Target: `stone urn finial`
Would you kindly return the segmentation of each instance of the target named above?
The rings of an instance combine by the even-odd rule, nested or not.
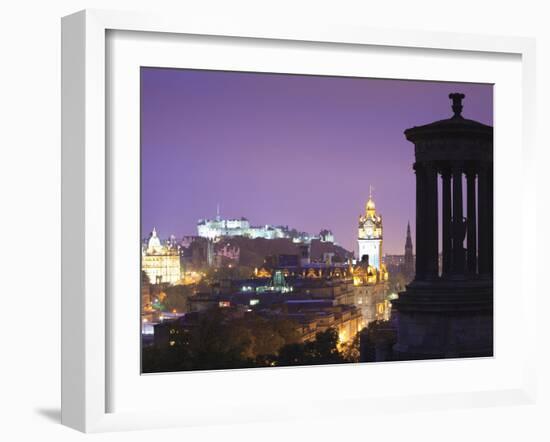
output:
[[[463,108],[462,101],[465,97],[465,95],[461,93],[451,93],[450,95],[449,93],[449,98],[453,100],[452,108],[454,115],[455,118],[460,118],[462,117],[461,113]]]

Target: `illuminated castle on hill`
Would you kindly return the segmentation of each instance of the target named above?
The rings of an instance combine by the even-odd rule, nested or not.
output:
[[[202,219],[197,222],[197,232],[199,237],[215,240],[222,237],[245,237],[253,239],[258,238],[269,239],[290,238],[296,243],[308,243],[315,239],[319,239],[322,242],[330,242],[334,243],[334,236],[330,230],[323,229],[317,236],[291,229],[287,226],[276,226],[272,225],[252,226],[247,218],[224,219],[220,216],[219,207],[215,219]]]
[[[376,213],[375,203],[372,198],[372,188],[371,188],[366,206],[365,214],[359,217],[358,240],[358,260],[361,261],[365,255],[367,255],[369,264],[373,266],[378,270],[381,270],[382,244],[382,217]]]

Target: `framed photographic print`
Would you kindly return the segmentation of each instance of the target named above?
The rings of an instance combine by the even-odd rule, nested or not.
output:
[[[140,73],[142,292],[142,373],[218,369],[249,368],[487,356],[493,356],[492,231],[493,85],[290,74],[142,67]],[[469,113],[485,123],[462,117],[462,100],[468,96]],[[424,126],[402,130],[414,121],[437,121]],[[417,233],[412,242],[410,219]]]
[[[340,28],[272,28],[257,24],[220,24],[104,11],[84,11],[63,19],[63,362],[62,421],[84,432],[320,416],[330,412],[363,415],[384,410],[475,406],[530,402],[534,391],[532,323],[516,312],[533,310],[535,291],[524,264],[531,252],[534,190],[529,173],[534,86],[533,41],[526,39]],[[514,254],[510,256],[510,219],[514,219]],[[510,259],[515,260],[513,277],[506,271]],[[512,178],[522,173],[522,187]]]

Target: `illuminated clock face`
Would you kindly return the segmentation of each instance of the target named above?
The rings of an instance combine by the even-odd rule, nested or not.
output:
[[[366,230],[366,234],[369,236],[372,236],[373,234],[373,229],[370,227],[369,226]]]

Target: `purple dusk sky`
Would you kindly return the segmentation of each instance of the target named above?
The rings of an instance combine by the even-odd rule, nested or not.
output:
[[[414,243],[415,202],[414,147],[403,135],[405,129],[452,116],[449,92],[465,93],[463,116],[489,125],[493,124],[493,85],[314,76],[153,68],[141,68],[141,123],[142,187],[141,210],[142,234],[145,238],[155,225],[161,237],[195,235],[198,218],[214,218],[218,202],[222,217],[247,217],[253,225],[285,225],[314,234],[325,228],[332,230],[337,242],[349,250],[356,250],[358,216],[363,212],[371,184],[377,211],[383,216],[384,238],[383,253],[403,254],[407,221],[410,220]]]

